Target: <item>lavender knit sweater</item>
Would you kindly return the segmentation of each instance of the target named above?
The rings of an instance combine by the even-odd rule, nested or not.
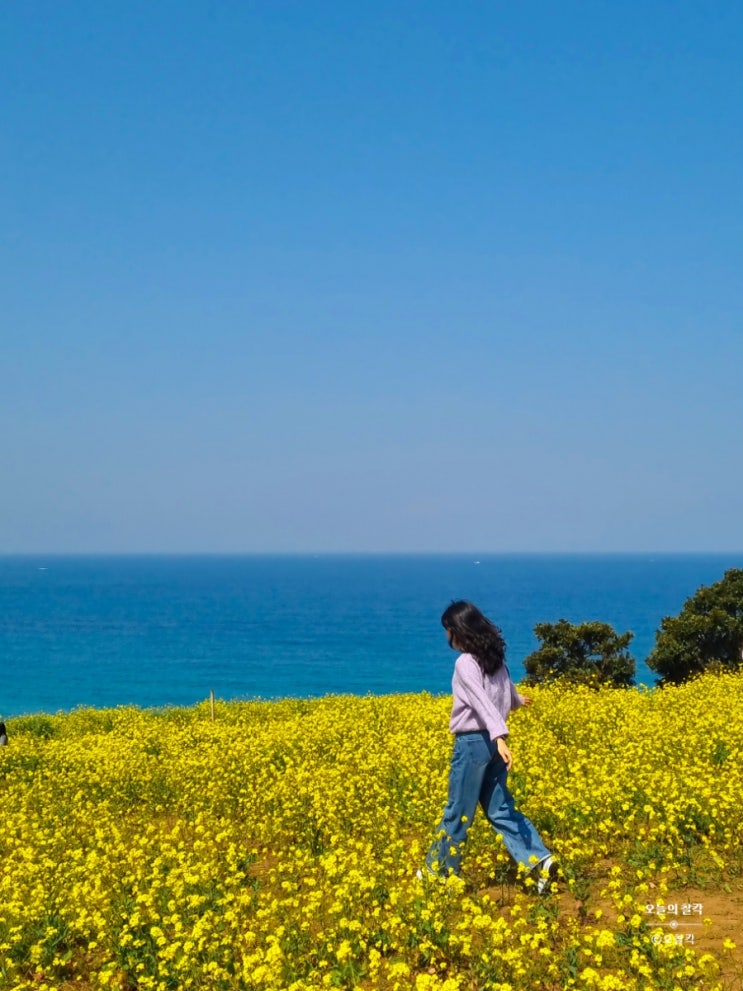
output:
[[[483,730],[487,730],[492,741],[508,734],[506,719],[510,711],[523,705],[522,699],[512,682],[505,665],[492,675],[485,675],[472,654],[460,654],[456,662],[452,683],[453,705],[449,728],[453,734]]]

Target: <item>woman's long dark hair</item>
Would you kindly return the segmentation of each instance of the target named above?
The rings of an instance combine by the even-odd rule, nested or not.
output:
[[[485,674],[493,674],[504,665],[506,645],[500,629],[484,616],[482,612],[470,602],[459,600],[452,603],[442,614],[441,621],[444,628],[452,634],[458,648],[473,655]]]

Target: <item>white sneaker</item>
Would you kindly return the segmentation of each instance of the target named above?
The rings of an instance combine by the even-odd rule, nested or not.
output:
[[[455,891],[461,890],[464,883],[460,876],[453,874],[446,876],[437,873],[431,870],[427,866],[422,869],[418,869],[415,875],[419,883],[425,883],[439,885],[447,889]]]
[[[540,875],[537,880],[536,889],[538,894],[543,894],[547,891],[553,880],[557,867],[553,857],[549,855],[534,868],[535,872],[538,869]]]

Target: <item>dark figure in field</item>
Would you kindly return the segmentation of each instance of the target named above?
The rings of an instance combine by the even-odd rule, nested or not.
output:
[[[451,648],[460,652],[455,665],[452,686],[453,700],[450,728],[455,737],[449,780],[448,800],[434,841],[425,860],[428,872],[435,875],[459,874],[462,849],[479,803],[496,832],[500,833],[509,852],[515,861],[537,875],[537,890],[541,893],[547,889],[554,862],[531,821],[516,809],[506,781],[512,762],[512,754],[506,742],[508,734],[506,719],[512,708],[531,705],[531,699],[518,693],[504,664],[505,646],[500,630],[471,603],[459,600],[447,608],[441,618]]]

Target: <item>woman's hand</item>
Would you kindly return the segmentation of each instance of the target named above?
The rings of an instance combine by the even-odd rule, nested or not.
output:
[[[530,706],[533,702],[532,698],[519,693],[520,698],[522,706]]]
[[[511,752],[503,737],[499,737],[496,741],[496,745],[498,752],[504,761],[506,765],[507,770],[510,771],[512,766],[513,760]]]

